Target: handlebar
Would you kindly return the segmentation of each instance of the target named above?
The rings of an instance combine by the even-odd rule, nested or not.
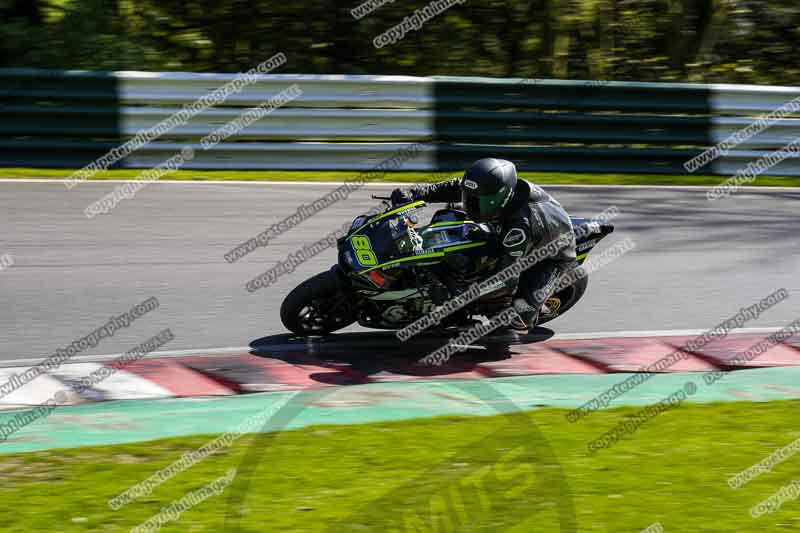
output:
[[[386,197],[375,195],[374,194],[371,196],[373,200],[374,199],[380,200],[391,201],[391,197]]]

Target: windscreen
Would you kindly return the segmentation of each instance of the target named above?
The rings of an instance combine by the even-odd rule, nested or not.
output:
[[[393,215],[388,216],[367,224],[349,239],[350,243],[350,250],[345,255],[345,259],[350,266],[356,270],[368,269],[396,258],[422,253],[422,239],[413,227],[419,224],[420,208],[410,208]]]

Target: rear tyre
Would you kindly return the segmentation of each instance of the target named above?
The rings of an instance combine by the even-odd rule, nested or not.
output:
[[[292,332],[300,336],[317,335],[324,335],[343,328],[357,321],[357,312],[352,294],[347,291],[348,287],[333,271],[327,271],[316,275],[300,284],[288,294],[281,305],[280,314],[283,325]]]
[[[554,319],[564,314],[578,302],[584,294],[588,285],[588,273],[570,286],[565,288],[548,298],[547,303],[551,310],[549,314],[541,314],[537,325],[541,325]]]

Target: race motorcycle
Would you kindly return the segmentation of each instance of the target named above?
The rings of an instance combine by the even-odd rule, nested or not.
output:
[[[287,329],[300,336],[324,335],[358,322],[361,326],[378,329],[400,329],[422,317],[469,285],[487,279],[496,269],[497,261],[490,252],[496,241],[487,225],[468,220],[466,213],[450,205],[436,212],[427,226],[419,226],[421,210],[426,205],[424,201],[416,201],[392,208],[388,202],[384,213],[356,217],[347,235],[338,240],[338,262],[329,270],[311,277],[292,290],[283,301],[280,312],[282,322]],[[457,312],[442,320],[439,329],[462,329],[474,325],[478,316],[489,317],[507,308],[495,287],[489,287],[479,297]],[[612,224],[571,217],[577,248],[577,260],[580,265],[598,242],[614,230]],[[588,276],[583,276],[571,285],[556,292],[542,308],[538,324],[542,324],[564,314],[578,302],[587,288]]]

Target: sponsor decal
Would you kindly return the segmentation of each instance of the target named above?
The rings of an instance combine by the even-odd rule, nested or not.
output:
[[[366,221],[366,217],[359,217],[354,220],[354,221],[351,227],[351,231],[353,231],[364,225],[365,221]]]
[[[478,189],[478,184],[475,182],[471,180],[465,179],[463,183],[464,186],[470,189],[474,190]]]
[[[562,303],[560,299],[553,297],[546,300],[545,304],[549,311],[544,314],[550,315],[558,313]]]
[[[421,255],[427,252],[423,247],[423,237],[417,233],[412,224],[407,224],[408,228],[407,231],[411,244],[412,242],[413,250],[415,255]]]
[[[512,228],[506,235],[503,241],[503,245],[506,247],[514,247],[520,245],[526,241],[527,237],[522,229],[518,228]]]

